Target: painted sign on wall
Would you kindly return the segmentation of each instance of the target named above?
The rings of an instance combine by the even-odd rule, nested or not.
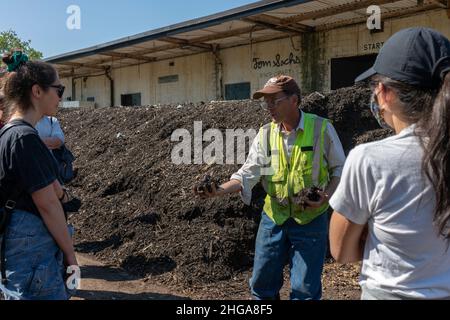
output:
[[[382,47],[383,46],[384,42],[377,42],[373,43],[367,43],[363,44],[363,51],[370,52],[375,51],[379,51]]]
[[[293,65],[300,64],[300,59],[298,56],[291,52],[288,57],[283,57],[279,54],[278,54],[273,58],[275,59],[266,60],[262,60],[262,59],[257,57],[253,58],[253,66],[252,66],[254,70],[259,70],[264,68],[268,68],[283,67]]]

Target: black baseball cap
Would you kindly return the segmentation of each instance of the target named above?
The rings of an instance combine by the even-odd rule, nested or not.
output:
[[[415,27],[402,30],[393,35],[382,47],[372,68],[371,68],[356,78],[355,82],[365,81],[374,75],[379,74],[401,82],[416,86],[430,88],[439,88],[445,75],[450,69],[450,41],[445,36],[433,29],[420,27]]]

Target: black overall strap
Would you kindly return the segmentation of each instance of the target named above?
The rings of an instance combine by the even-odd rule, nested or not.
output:
[[[6,245],[5,236],[7,232],[8,226],[11,219],[11,216],[16,206],[16,202],[19,198],[22,193],[22,190],[18,188],[15,188],[8,197],[3,209],[5,216],[5,222],[3,232],[3,238],[1,242],[0,255],[0,261],[1,283],[5,286],[7,282],[6,271],[6,260],[5,253]],[[0,139],[6,131],[17,125],[13,123],[7,123],[0,131]]]
[[[0,255],[0,262],[1,278],[1,282],[4,287],[7,283],[6,268],[6,259],[5,255],[6,247],[6,235],[11,218],[13,212],[17,203],[13,200],[8,200],[3,209],[5,216],[5,224],[3,232],[3,238],[1,242]],[[16,190],[15,195],[14,193],[9,199],[17,199],[21,193]]]

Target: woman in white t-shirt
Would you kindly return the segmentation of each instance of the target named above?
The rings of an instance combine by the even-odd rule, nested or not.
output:
[[[359,146],[351,151],[344,168],[340,185],[329,202],[334,210],[330,230],[331,252],[337,261],[344,263],[363,261],[361,275],[362,299],[450,299],[450,71],[450,41],[441,34],[429,28],[410,28],[398,32],[387,41],[381,50],[373,67],[360,76],[356,81],[368,80],[373,92],[371,110],[382,127],[390,127],[397,133],[393,137]]]

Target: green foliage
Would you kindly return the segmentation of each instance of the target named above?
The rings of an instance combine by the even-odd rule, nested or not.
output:
[[[25,41],[20,39],[15,31],[11,30],[7,30],[9,31],[4,31],[0,32],[0,53],[4,54],[3,53],[11,51],[13,49],[20,49],[24,52],[29,56],[30,60],[37,60],[42,59],[43,55],[42,52],[36,50],[31,47],[31,40]]]

